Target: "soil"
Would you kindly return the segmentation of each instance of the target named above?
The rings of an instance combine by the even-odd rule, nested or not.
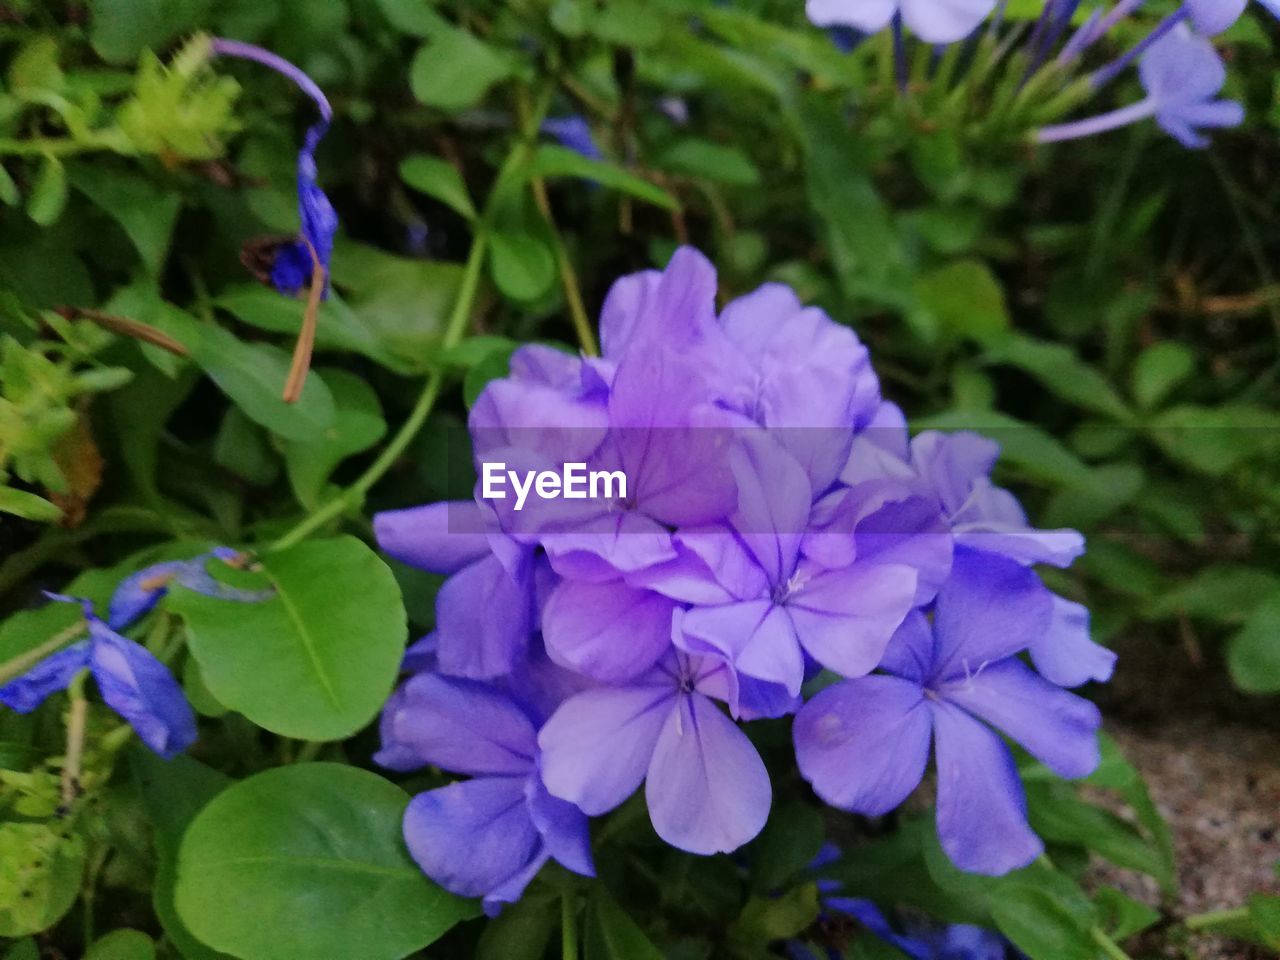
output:
[[[1179,891],[1175,901],[1163,902],[1154,880],[1099,864],[1092,872],[1097,881],[1112,884],[1177,920],[1198,913],[1241,907],[1251,893],[1280,894],[1280,712],[1277,698],[1248,697],[1230,686],[1212,653],[1206,656],[1193,646],[1169,646],[1146,638],[1120,647],[1120,668],[1110,688],[1098,692],[1109,729],[1130,761],[1143,773],[1154,799],[1173,830],[1179,868]],[[1186,960],[1257,960],[1278,956],[1274,952],[1216,936],[1193,935],[1188,941],[1182,929],[1169,924],[1129,943],[1132,956]]]

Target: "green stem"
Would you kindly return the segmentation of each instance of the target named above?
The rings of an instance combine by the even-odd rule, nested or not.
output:
[[[562,960],[578,960],[578,946],[576,924],[576,913],[573,895],[567,893],[561,897],[562,940]]]
[[[5,662],[0,664],[0,687],[26,673],[42,660],[54,653],[85,631],[86,625],[83,620],[79,620],[38,646]]]
[[[87,721],[88,703],[84,688],[90,673],[86,668],[77,673],[69,686],[70,706],[67,724],[67,744],[61,779],[61,807],[64,812],[69,811],[80,790],[80,778]]]
[[[1094,927],[1090,932],[1093,940],[1111,960],[1132,960],[1111,938],[1098,927]]]
[[[400,457],[429,417],[442,389],[445,373],[439,369],[429,375],[414,407],[400,429],[378,457],[348,489],[319,508],[269,546],[268,551],[279,551],[295,545],[320,528],[358,505],[365,495]],[[487,230],[482,226],[474,237],[458,294],[441,343],[443,350],[456,345],[462,338],[472,311],[487,247]]]
[[[1185,919],[1184,925],[1187,929],[1198,931],[1208,930],[1218,927],[1228,926],[1247,921],[1251,918],[1248,908],[1238,908],[1208,912],[1194,915]]]

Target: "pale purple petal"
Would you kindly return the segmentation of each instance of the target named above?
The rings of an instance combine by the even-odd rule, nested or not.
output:
[[[868,424],[855,435],[845,466],[840,475],[840,481],[849,486],[855,486],[863,482],[888,480],[911,481],[918,478],[910,462],[909,433],[903,413],[897,405],[884,401],[874,411]]]
[[[605,683],[620,683],[644,673],[670,648],[675,602],[652,591],[633,588],[620,581],[599,584],[564,580],[553,592],[543,613],[542,630],[548,654],[559,665]]]
[[[373,519],[375,537],[381,550],[400,561],[417,568],[440,574],[452,574],[485,557],[490,549],[479,507],[469,500],[435,503],[419,507],[376,513]]]
[[[516,583],[496,557],[491,555],[457,572],[443,584],[437,596],[438,661],[441,671],[454,675],[482,679],[506,674],[525,653],[532,629],[533,603],[531,584]]]
[[[875,33],[887,26],[898,8],[897,0],[806,0],[806,13],[810,21],[819,27],[850,27],[865,33]]]
[[[452,772],[476,775],[524,775],[532,768],[537,750],[536,731],[528,716],[505,694],[483,684],[461,678],[424,674],[410,678],[388,703],[383,716],[383,748],[389,758],[404,758],[407,752],[417,757],[417,766],[435,765]]]
[[[937,831],[944,851],[958,868],[970,872],[996,876],[1027,866],[1043,853],[1043,845],[1027,823],[1025,798],[1011,754],[996,735],[957,707],[933,700],[929,705],[934,717],[938,775],[937,798]]]
[[[896,677],[871,676],[827,686],[798,712],[792,729],[799,771],[824,801],[838,808],[873,816],[883,815],[899,806],[921,781],[928,760],[932,721],[921,686]]]
[[[964,507],[976,483],[988,477],[999,455],[999,444],[975,433],[961,432],[946,434],[935,431],[925,431],[912,439],[910,446],[912,464],[923,482],[938,500],[947,514],[952,517]]]
[[[595,876],[587,817],[573,804],[554,797],[547,791],[538,774],[534,773],[525,783],[525,794],[530,816],[547,850],[555,860],[568,869],[585,876]]]
[[[996,0],[900,0],[903,18],[907,26],[919,39],[931,44],[949,44],[962,40],[974,31],[993,10]]]
[[[696,854],[731,852],[755,837],[765,825],[771,803],[771,787],[765,766],[747,736],[707,698],[697,694],[682,695],[676,707],[668,713],[654,749],[646,783],[645,794],[653,826],[660,837],[677,848]]]
[[[816,571],[787,601],[786,608],[802,646],[820,664],[846,677],[859,677],[871,672],[879,663],[892,636],[912,608],[916,591],[916,572],[910,567],[859,563],[841,570]]]
[[[782,686],[791,697],[799,694],[804,677],[804,661],[794,628],[786,612],[767,599],[709,607],[696,607],[685,612],[677,611],[672,634],[678,646],[690,653],[719,655],[741,674]]]
[[[980,717],[1008,735],[1056,773],[1067,778],[1081,778],[1093,772],[1100,760],[1097,732],[1101,724],[1101,714],[1093,703],[1051,684],[1018,660],[1012,659],[987,666],[968,680],[951,682],[938,688],[939,695]]]
[[[919,610],[912,610],[892,637],[880,664],[881,669],[920,685],[926,684],[932,676],[937,653],[933,628],[926,616]]]
[[[584,580],[599,581],[616,579],[618,575],[642,571],[675,559],[676,553],[669,531],[659,523],[635,511],[622,510],[614,512],[602,512],[575,529],[547,534],[540,538],[555,570],[563,576]]]
[[[410,853],[427,876],[452,893],[466,897],[484,897],[522,874],[540,851],[541,841],[527,808],[524,777],[487,777],[454,784],[417,795],[409,803],[403,822],[404,837]]]
[[[762,431],[753,431],[741,437],[742,442],[734,449],[732,459],[738,492],[737,507],[731,522],[763,570],[770,585],[775,587],[785,583],[794,571],[812,505],[813,496],[809,478],[795,458]]]
[[[1090,639],[1089,611],[1082,605],[1054,595],[1052,613],[1048,629],[1032,642],[1029,650],[1032,661],[1038,671],[1052,683],[1065,687],[1076,687],[1091,681],[1106,682],[1111,678],[1117,658],[1114,652]]]
[[[557,709],[539,733],[538,742],[542,751],[541,766],[543,781],[552,795],[576,805],[589,816],[604,814],[628,798],[644,779],[661,727],[674,706],[676,689],[668,676],[658,673],[652,685],[592,689],[571,697]]]
[[[612,284],[602,307],[599,325],[602,353],[605,358],[616,361],[626,356],[634,341],[646,335],[646,326],[649,330],[648,335],[653,335],[658,308],[658,294],[662,279],[661,271],[649,270],[625,276]]]
[[[1051,598],[1033,571],[1011,560],[995,554],[957,549],[950,577],[938,594],[934,624],[939,646],[934,678],[967,677],[985,664],[997,662],[1026,649],[1048,629],[1052,612]]]

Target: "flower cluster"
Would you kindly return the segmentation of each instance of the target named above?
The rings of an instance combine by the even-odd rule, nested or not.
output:
[[[770,777],[743,724],[791,715],[799,769],[827,803],[869,815],[891,811],[922,780],[932,741],[938,758],[938,828],[945,851],[963,868],[995,874],[1026,865],[1042,850],[1025,819],[1020,782],[1000,730],[1063,776],[1082,777],[1097,765],[1097,709],[1062,688],[1109,677],[1114,657],[1089,639],[1085,608],[1048,591],[1033,565],[1067,566],[1084,548],[1079,533],[1033,529],[1013,496],[989,481],[998,447],[976,434],[909,436],[901,411],[884,401],[866,349],[853,332],[773,283],[716,310],[716,272],[698,252],[682,247],[664,271],[634,274],[614,284],[601,316],[602,358],[577,357],[535,344],[515,352],[509,377],[492,382],[473,406],[469,424],[477,462],[555,468],[571,462],[624,474],[629,487],[589,499],[485,499],[432,505],[378,514],[374,526],[382,549],[406,563],[448,576],[438,594],[435,631],[410,649],[405,668],[413,673],[383,714],[381,763],[398,771],[431,765],[472,778],[416,796],[404,821],[408,846],[426,872],[453,892],[484,897],[490,909],[516,898],[547,858],[590,876],[587,820],[616,808],[642,785],[653,828],[668,844],[698,854],[733,851],[761,831],[771,807]]]
[[[1246,0],[1183,0],[1173,12],[1153,26],[1146,36],[1121,56],[1089,73],[1081,69],[1087,52],[1142,7],[1144,0],[1118,0],[1110,10],[1096,9],[1075,30],[1071,28],[1080,0],[1046,0],[1033,29],[1024,33],[1017,25],[1001,36],[1006,3],[993,0],[885,0],[807,0],[807,14],[814,24],[838,31],[876,32],[888,27],[893,30],[900,86],[907,89],[908,71],[904,27],[922,41],[940,46],[964,41],[970,76],[986,79],[1004,74],[992,100],[1037,126],[1033,139],[1043,143],[1086,137],[1153,117],[1163,130],[1191,149],[1208,145],[1202,129],[1239,127],[1245,115],[1239,102],[1217,99],[1227,77],[1223,63],[1210,39],[1230,28],[1246,10]],[[1137,102],[1097,116],[1065,123],[1052,122],[1111,83],[1136,62],[1146,96]],[[1262,0],[1267,10],[1280,17],[1277,0]],[[850,46],[843,32],[834,35],[842,46]]]
[[[117,587],[108,603],[108,619],[100,619],[88,599],[48,593],[53,601],[77,604],[83,609],[83,630],[89,635],[33,663],[30,668],[0,688],[0,704],[23,714],[33,711],[51,695],[69,687],[76,676],[86,669],[95,681],[106,704],[131,725],[140,738],[152,751],[167,759],[188,749],[198,736],[194,714],[182,690],[166,666],[153,652],[121,634],[155,607],[174,583],[207,595],[238,602],[257,602],[270,598],[271,592],[242,590],[218,581],[206,568],[212,559],[234,566],[242,564],[244,557],[228,547],[217,547],[190,560],[165,561],[147,566],[126,578]]]

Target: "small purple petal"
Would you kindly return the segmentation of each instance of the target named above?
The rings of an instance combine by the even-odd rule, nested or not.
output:
[[[1048,629],[1031,643],[1029,652],[1036,669],[1049,681],[1062,687],[1076,687],[1091,681],[1106,682],[1111,678],[1117,658],[1114,652],[1094,642],[1090,637],[1089,612],[1084,606],[1054,595],[1052,613]]]
[[[547,791],[538,774],[534,773],[525,783],[525,794],[530,816],[547,850],[556,861],[572,871],[588,877],[595,875],[587,817],[572,804],[554,797]]]
[[[548,654],[555,663],[602,682],[617,683],[629,680],[647,671],[671,647],[672,615],[677,605],[667,598],[651,591],[632,588],[619,581],[596,584],[564,580],[553,592],[543,612],[542,628]]]
[[[30,670],[0,688],[0,704],[23,714],[30,713],[38,707],[51,695],[67,688],[75,676],[89,664],[90,646],[88,642],[81,641],[40,661]]]
[[[443,584],[437,596],[438,663],[442,672],[480,680],[508,673],[525,653],[533,627],[532,584],[516,582],[495,556],[491,555],[457,572]]]
[[[196,741],[197,731],[195,715],[180,686],[166,667],[144,648],[112,631],[104,622],[93,618],[88,622],[92,639],[90,668],[105,702],[131,725],[139,737],[152,751],[167,759],[184,751]]]
[[[411,566],[437,574],[452,574],[485,557],[490,549],[480,508],[469,500],[435,503],[419,507],[376,513],[373,519],[374,531],[380,548],[394,558]]]

